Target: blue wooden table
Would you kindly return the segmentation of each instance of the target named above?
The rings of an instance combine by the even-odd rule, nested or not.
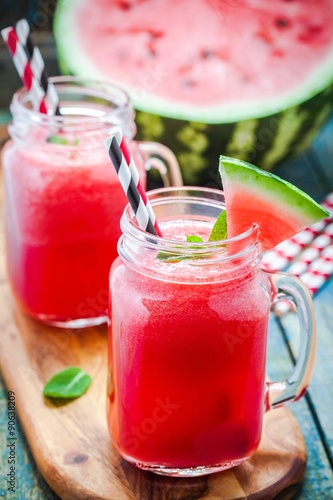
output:
[[[333,499],[333,327],[333,280],[331,279],[314,298],[315,309],[318,328],[318,347],[315,371],[307,396],[291,407],[305,438],[308,454],[308,464],[304,480],[295,498],[300,499]],[[45,499],[52,500],[58,498],[43,480],[37,468],[18,421],[16,452],[16,493],[7,490],[8,452],[5,429],[7,428],[7,390],[0,375],[0,499],[39,500]],[[319,202],[333,189],[333,117],[307,152],[295,159],[276,168],[274,172],[298,186]],[[270,326],[270,339],[268,366],[271,379],[280,379],[289,374],[297,348],[296,320],[292,314],[288,314],[279,321],[272,316]],[[4,107],[0,111],[0,135],[4,135],[5,125],[9,118],[8,110]],[[15,85],[20,83],[14,78]]]
[[[296,498],[301,499],[333,499],[333,361],[333,282],[332,277],[327,283],[314,297],[314,302],[318,334],[318,345],[315,369],[308,393],[305,398],[291,407],[299,423],[306,441],[308,456],[308,464],[306,474],[300,490]],[[274,171],[278,174],[298,186],[320,202],[328,193],[333,191],[333,119],[331,119],[320,135],[306,153],[292,162],[282,165]],[[281,320],[272,320],[271,324],[270,347],[270,352],[279,353],[279,363],[271,356],[269,360],[270,374],[274,379],[288,373],[297,349],[296,320],[293,314],[289,314]],[[280,360],[284,360],[283,366]]]

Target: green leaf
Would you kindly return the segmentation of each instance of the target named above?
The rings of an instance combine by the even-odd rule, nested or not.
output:
[[[188,235],[187,238],[187,242],[204,242],[204,241],[200,236],[196,235]]]
[[[85,393],[91,382],[92,378],[79,367],[71,366],[55,374],[45,385],[43,391],[44,396],[55,398],[76,398]]]
[[[157,253],[156,258],[159,260],[168,262],[173,263],[177,262],[186,258],[176,253],[170,252],[164,252],[162,251]]]
[[[182,260],[194,259],[199,257],[192,255],[194,256],[186,255],[182,255],[176,252],[164,252],[162,251],[157,253],[156,257],[158,260],[162,260],[170,263],[174,263],[178,262]],[[199,236],[197,235],[188,235],[187,238],[187,242],[202,243],[205,241]],[[194,247],[189,247],[194,249],[203,248],[205,248],[201,246],[199,247],[197,246],[192,246]]]
[[[224,210],[225,211],[221,212],[214,225],[212,229],[211,233],[209,237],[209,241],[219,241],[223,240],[227,238],[227,228],[226,211]]]
[[[227,230],[226,211],[222,211],[215,223],[213,227],[208,241],[219,241],[224,240],[227,236]],[[178,262],[182,260],[194,259],[203,258],[203,255],[181,255],[176,252],[162,252],[157,253],[157,259],[165,261],[165,262],[174,263]],[[200,243],[205,243],[201,236],[195,235],[188,235],[186,238],[187,242]],[[189,248],[196,249],[203,249],[206,247],[204,245],[200,246],[197,245]]]
[[[69,145],[76,146],[79,144],[79,140],[78,139],[74,139],[74,140],[72,143],[67,139],[66,138],[61,136],[62,135],[53,135],[49,137],[48,136],[47,142],[49,143],[63,145]]]
[[[48,136],[47,142],[49,143],[63,145],[68,145],[68,141],[66,138],[62,137],[59,135],[53,135],[49,137]]]

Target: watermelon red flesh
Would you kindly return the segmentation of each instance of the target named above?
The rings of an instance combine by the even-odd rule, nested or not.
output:
[[[259,204],[255,193],[244,191],[244,186],[239,184],[235,184],[227,199],[228,212],[232,213],[232,220],[229,220],[228,226],[230,229],[228,235],[230,237],[236,236],[242,233],[251,226],[251,222],[255,221],[260,224],[260,234],[262,250],[264,251],[273,247],[282,241],[296,234],[300,231],[299,227],[305,228],[300,218],[296,217],[286,210],[281,211],[281,207],[275,203],[273,198],[265,200],[261,199]],[[276,220],[280,221],[278,225],[273,224]]]
[[[221,153],[248,161],[268,170],[273,169],[275,165],[300,153],[307,148],[333,110],[333,0],[169,0],[72,0],[68,2],[58,2],[54,22],[54,30],[60,66],[63,72],[96,79],[107,79],[127,87],[136,111],[137,139],[160,142],[170,147],[177,156],[185,184],[220,186],[220,179],[216,172],[216,160]]]
[[[87,59],[91,61],[98,75],[121,83],[131,89],[135,105],[140,109],[146,109],[148,94],[174,106],[170,109],[171,117],[178,102],[185,111],[186,105],[194,105],[199,118],[201,108],[214,108],[224,104],[227,117],[232,106],[241,107],[250,103],[253,113],[253,103],[261,103],[259,113],[275,99],[287,96],[311,79],[326,58],[333,56],[333,17],[332,0],[285,1],[281,0],[238,0],[233,2],[218,0],[196,0],[195,7],[192,0],[140,0],[132,1],[110,0],[72,0],[76,4],[73,36]],[[214,112],[210,119],[214,122]],[[319,81],[312,84],[320,86]]]
[[[289,183],[248,163],[221,156],[220,167],[227,210],[228,237],[233,237],[243,233],[251,227],[253,223],[257,223],[260,230],[261,251],[270,249],[279,243],[293,236],[302,230],[327,216],[327,212],[305,193]]]

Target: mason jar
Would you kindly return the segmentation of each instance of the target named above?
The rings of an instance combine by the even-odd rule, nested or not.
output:
[[[109,330],[108,424],[112,440],[122,457],[142,468],[161,474],[176,476],[196,476],[230,468],[251,457],[257,449],[261,438],[263,418],[266,411],[296,401],[305,394],[313,370],[316,338],[312,301],[309,292],[299,279],[285,273],[269,274],[260,267],[261,252],[258,226],[254,224],[243,233],[227,240],[207,241],[213,225],[225,206],[223,192],[216,189],[186,187],[155,190],[148,194],[163,236],[154,236],[139,228],[133,211],[127,206],[121,219],[122,235],[118,247],[120,256],[112,265],[110,276],[110,299],[112,304]],[[294,302],[299,317],[300,333],[300,348],[295,368],[286,380],[279,382],[266,382],[266,356],[270,306],[286,298]],[[187,239],[191,235],[200,236],[201,240]]]
[[[3,164],[5,208],[6,257],[9,283],[18,302],[28,314],[44,322],[58,326],[81,327],[107,321],[108,292],[108,277],[110,266],[117,254],[116,245],[121,233],[119,221],[127,201],[102,141],[109,136],[116,125],[121,127],[139,172],[142,185],[146,187],[147,169],[157,167],[161,173],[164,185],[181,185],[182,181],[177,162],[172,152],[161,144],[135,142],[135,114],[128,96],[122,89],[108,83],[91,81],[73,77],[57,77],[51,79],[59,98],[60,116],[43,114],[33,110],[30,96],[25,88],[19,90],[13,97],[11,105],[12,121],[9,127],[10,139],[3,150]]]

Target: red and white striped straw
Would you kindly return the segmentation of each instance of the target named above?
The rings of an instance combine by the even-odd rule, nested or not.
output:
[[[262,257],[261,264],[264,269],[269,272],[273,272],[280,271],[286,268],[302,251],[322,230],[325,226],[325,221],[319,221],[319,222],[307,228],[290,238],[282,242],[272,249],[264,253]]]
[[[44,92],[46,105],[49,113],[60,115],[59,102],[58,95],[53,84],[49,80],[46,71],[44,60],[38,47],[33,42],[30,35],[30,26],[26,19],[21,19],[16,23],[15,30],[20,43],[21,43],[26,52],[31,69],[33,74],[39,83]]]
[[[265,253],[262,260],[262,266],[266,271],[273,272],[284,270],[291,263],[287,271],[291,274],[297,276],[306,283],[311,293],[314,294],[318,292],[330,275],[324,275],[319,278],[317,274],[315,278],[312,270],[316,262],[320,262],[323,255],[331,250],[327,250],[333,243],[333,191],[325,197],[322,203],[323,208],[330,212],[330,216],[302,231],[293,237],[281,243],[274,248]],[[292,309],[291,303],[286,300],[278,302],[273,309],[277,316],[281,316]],[[311,284],[311,276],[313,281]],[[316,286],[320,283],[319,287]]]
[[[333,192],[331,192],[325,197],[322,203],[322,206],[331,212],[331,215],[333,215]]]
[[[13,27],[2,29],[1,33],[11,55],[15,66],[23,82],[31,96],[34,109],[42,113],[47,113],[47,108],[44,97],[44,93],[42,89],[34,76],[28,61],[28,58],[22,45],[19,41],[16,33]]]
[[[325,284],[332,275],[333,273],[333,244],[331,244],[324,248],[318,257],[310,263],[305,272],[301,273],[299,277],[309,290],[311,295],[315,295]],[[292,304],[286,300],[281,300],[273,308],[275,314],[280,317],[292,310],[293,308]]]
[[[32,56],[31,60],[26,46],[20,40],[18,35],[14,27],[9,27],[0,31],[4,40],[12,57],[14,64],[23,83],[26,87],[31,97],[33,109],[44,114],[55,113],[59,112],[58,103],[55,108],[54,105],[50,108],[50,101],[54,92],[48,92],[48,100],[47,102],[45,92],[39,79],[43,73],[46,79],[45,72],[38,71],[38,77],[34,72],[40,64],[41,55]],[[28,25],[29,32],[27,34],[27,23],[19,24],[19,33],[23,40],[29,41],[28,44],[31,50],[29,34],[30,30]],[[51,87],[54,85],[47,84]]]
[[[300,278],[302,282],[306,285],[312,294],[316,294],[329,278],[332,273],[332,266],[333,260],[329,260],[333,253],[333,222],[330,222],[319,236],[312,241],[312,242],[300,256],[288,269],[288,273]],[[274,307],[274,311],[276,315],[281,316],[292,309],[290,301],[284,300],[277,303]]]
[[[264,253],[262,257],[261,264],[264,269],[269,272],[274,272],[283,270],[295,259],[299,256],[302,252],[317,236],[321,234],[327,224],[329,224],[333,216],[333,192],[326,196],[322,203],[323,208],[327,209],[331,214],[330,216],[305,229],[294,236],[282,242],[272,249]]]
[[[135,214],[136,218],[141,229],[143,229],[153,235],[162,236],[161,232],[154,213],[146,194],[140,182],[139,175],[135,164],[123,135],[121,129],[117,127],[114,132],[114,134],[104,141],[105,147],[118,175],[119,180]]]
[[[296,276],[301,276],[305,272],[312,262],[316,260],[324,249],[333,243],[333,222],[331,222],[325,226],[323,230],[310,244],[301,254],[297,260],[288,268],[288,272]]]
[[[312,262],[305,273],[303,273],[300,277],[303,282],[309,289],[312,294],[316,294],[319,290],[326,282],[330,278],[333,273],[333,246],[332,244],[324,248],[319,257]]]

